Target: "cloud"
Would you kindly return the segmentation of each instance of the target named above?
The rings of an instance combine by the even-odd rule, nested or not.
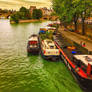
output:
[[[43,6],[47,7],[45,6],[50,7],[51,5],[51,4],[50,0],[0,0],[0,8],[4,8],[13,9],[18,9],[22,6],[24,6],[28,8],[29,7],[31,6],[29,5],[34,5],[38,7],[43,7]]]

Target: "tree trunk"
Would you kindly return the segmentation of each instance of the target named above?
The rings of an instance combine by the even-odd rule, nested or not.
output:
[[[76,33],[77,29],[77,21],[74,21],[74,23],[75,29],[74,29]]]
[[[75,32],[77,32],[77,27],[78,15],[76,13],[74,16],[74,26],[75,30],[74,28]]]
[[[86,14],[86,10],[81,14],[82,22],[82,35],[85,35],[86,34],[85,29],[85,22]]]
[[[67,29],[67,24],[65,23],[63,23],[65,28]]]
[[[85,35],[85,18],[82,18],[82,35]]]

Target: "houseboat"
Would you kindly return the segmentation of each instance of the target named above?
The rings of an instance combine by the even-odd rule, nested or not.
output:
[[[47,30],[46,28],[40,28],[39,32],[39,36],[41,34],[45,34]]]
[[[38,54],[39,52],[39,44],[38,35],[33,34],[33,35],[30,36],[28,42],[27,49],[29,55],[30,53],[33,54]]]
[[[43,28],[40,28],[39,34],[46,34],[44,33],[49,32],[50,34],[50,32],[54,33],[56,30],[56,28],[54,27],[47,27],[47,26]]]
[[[59,59],[60,55],[59,49],[57,48],[54,42],[55,41],[53,41],[49,39],[44,39],[46,40],[41,41],[41,53],[43,57],[44,58],[49,60],[49,59],[54,61]]]
[[[92,92],[92,55],[90,52],[89,54],[85,52],[85,54],[80,48],[79,50],[77,45],[77,47],[75,46],[70,45],[61,35],[61,37],[59,36],[55,36],[54,38],[56,46],[57,46],[61,53],[61,57],[63,60],[65,64],[71,72],[72,73],[74,77],[80,85],[82,89],[86,92]]]
[[[54,24],[49,24],[46,26],[52,27],[53,25]]]
[[[46,27],[47,31],[50,32],[54,33],[56,29],[55,27]]]

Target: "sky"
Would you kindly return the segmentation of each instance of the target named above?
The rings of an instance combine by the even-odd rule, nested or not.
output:
[[[0,8],[7,9],[12,9],[17,10],[22,6],[24,6],[28,8],[32,5],[33,6],[37,6],[38,8],[41,7],[45,7],[50,8],[51,6],[51,0],[0,0]]]

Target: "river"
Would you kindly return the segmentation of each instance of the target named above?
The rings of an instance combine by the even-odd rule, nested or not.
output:
[[[62,62],[63,61],[56,62],[52,62],[44,60],[40,55],[27,57],[27,50],[26,50],[28,38],[31,34],[36,33],[36,35],[39,31],[39,28],[45,26],[49,23],[51,23],[50,21],[46,21],[41,23],[30,23],[14,24],[10,25],[9,20],[0,20],[0,92],[82,92],[78,85],[73,78],[70,72],[69,71]]]

